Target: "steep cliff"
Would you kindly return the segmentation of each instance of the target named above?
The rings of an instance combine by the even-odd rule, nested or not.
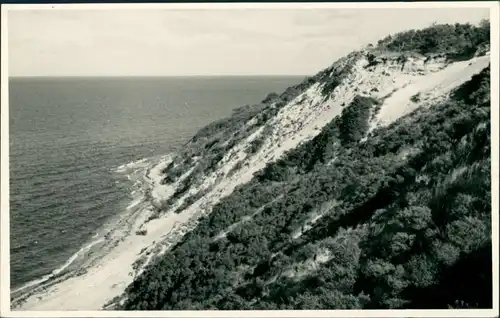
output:
[[[280,94],[271,94],[259,104],[239,108],[231,117],[212,124],[199,131],[180,153],[174,154],[149,172],[153,182],[150,195],[156,207],[147,218],[152,220],[180,213],[185,221],[143,252],[147,266],[138,266],[137,276],[121,299],[118,309],[294,309],[487,307],[491,305],[491,267],[490,172],[489,25],[479,27],[456,25],[406,32],[380,41],[378,47],[368,47],[350,54],[323,71]],[[444,43],[428,39],[450,31],[457,41]],[[462,279],[468,265],[471,269],[462,285],[450,287],[453,277]],[[404,51],[399,43],[410,43]]]

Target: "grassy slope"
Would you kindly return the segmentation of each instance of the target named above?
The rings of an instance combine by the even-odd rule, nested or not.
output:
[[[127,288],[128,300],[122,309],[235,309],[412,308],[491,307],[490,150],[490,132],[489,68],[456,90],[450,101],[427,109],[420,109],[388,126],[377,130],[371,138],[361,143],[357,142],[366,129],[367,110],[377,106],[377,101],[357,98],[315,138],[290,152],[282,159],[270,164],[251,181],[215,206],[213,212],[168,253],[150,267]],[[240,125],[240,119],[263,115],[272,108],[264,105],[248,111],[202,131],[193,139],[193,143],[216,139],[232,131],[223,127]],[[316,80],[329,81],[334,86],[337,77],[326,77],[330,69],[288,91],[291,96]],[[386,38],[379,46],[391,48]],[[206,149],[194,154],[204,156]],[[461,284],[453,283],[460,276]]]

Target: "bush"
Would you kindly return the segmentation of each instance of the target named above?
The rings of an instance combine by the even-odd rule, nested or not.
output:
[[[251,154],[254,154],[259,151],[262,146],[264,143],[264,138],[256,138],[258,139],[254,139],[250,144],[248,148],[248,152]]]
[[[369,97],[364,97],[357,95],[348,107],[344,108],[342,112],[340,125],[339,128],[341,141],[345,144],[359,141],[365,135],[369,128],[369,120],[373,105],[378,105],[379,103],[376,99]]]
[[[420,102],[421,99],[419,98],[421,97],[420,94],[421,93],[418,93],[414,95],[409,99],[413,102],[416,103]]]
[[[411,51],[426,55],[433,53],[445,53],[449,59],[455,60],[466,59],[472,57],[478,48],[485,44],[489,45],[490,37],[490,25],[489,20],[483,20],[478,27],[470,24],[436,24],[428,28],[417,30],[412,30],[398,33],[394,35],[386,37],[378,42],[377,49],[382,50],[397,51],[395,52]]]

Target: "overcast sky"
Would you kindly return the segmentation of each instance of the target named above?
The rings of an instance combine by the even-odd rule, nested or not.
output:
[[[471,8],[455,9],[257,9],[233,10],[65,10],[9,11],[8,16],[9,76],[105,76],[233,75],[290,74],[311,75],[326,67],[343,55],[368,43],[373,43],[391,33],[408,29],[425,27],[434,22],[443,23],[466,22],[476,23],[490,15],[488,9],[475,9]]]

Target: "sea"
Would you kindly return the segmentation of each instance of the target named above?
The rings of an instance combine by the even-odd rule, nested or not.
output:
[[[233,108],[260,102],[271,92],[279,93],[302,80],[304,76],[262,76],[230,77],[163,77],[145,78],[141,77],[105,78],[10,78],[9,83],[10,247],[11,291],[35,285],[71,267],[73,263],[85,258],[90,246],[101,240],[105,229],[121,226],[120,219],[127,216],[124,212],[133,200],[136,189],[121,167],[171,153],[179,149],[202,127],[214,121],[231,115]]]

